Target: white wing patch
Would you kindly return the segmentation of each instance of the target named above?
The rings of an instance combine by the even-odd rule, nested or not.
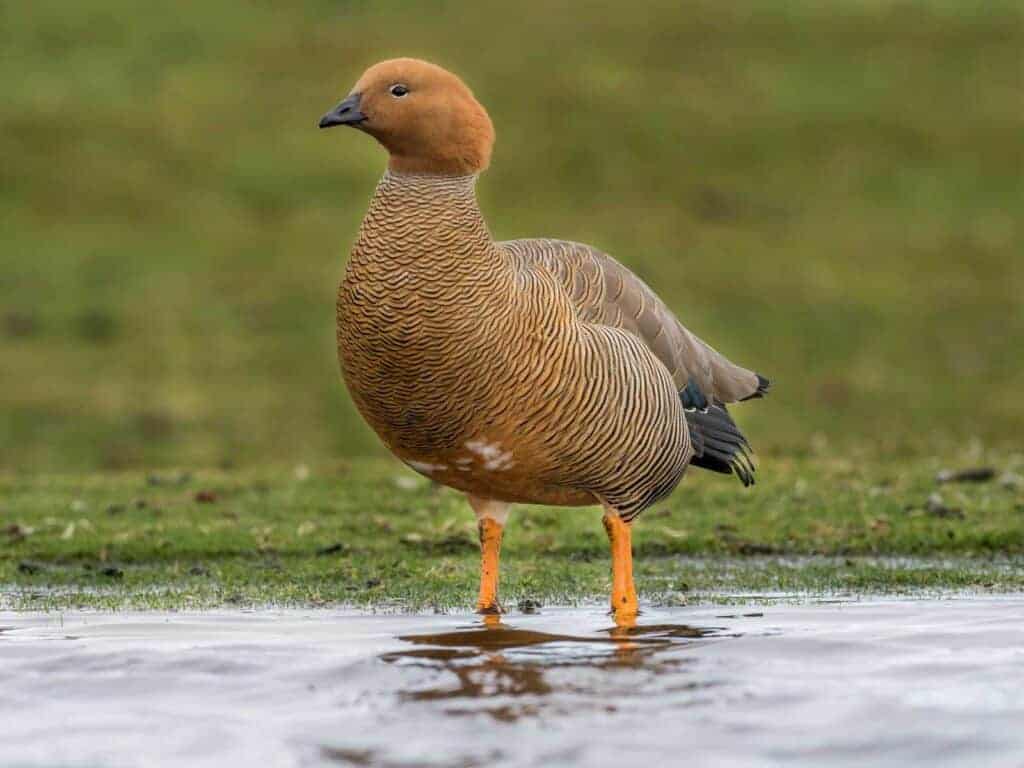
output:
[[[483,460],[484,469],[491,471],[502,471],[515,465],[511,451],[504,451],[498,443],[488,443],[483,440],[470,440],[464,446]]]
[[[406,462],[409,467],[422,474],[429,475],[437,471],[447,470],[447,465],[441,464],[436,464],[427,462],[411,461],[412,460]]]

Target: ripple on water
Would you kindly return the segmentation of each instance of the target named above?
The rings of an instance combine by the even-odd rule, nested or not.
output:
[[[236,765],[425,768],[663,765],[790,765],[826,768],[871,764],[918,766],[1024,766],[1024,595],[975,599],[879,601],[649,610],[632,626],[613,626],[600,609],[548,609],[535,614],[481,620],[455,616],[385,616],[319,611],[82,615],[0,614],[0,717],[0,765],[106,765],[136,762],[171,768],[229,768]]]

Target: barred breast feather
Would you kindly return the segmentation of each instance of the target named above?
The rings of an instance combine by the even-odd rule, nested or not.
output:
[[[606,504],[628,520],[672,490],[696,455],[686,412],[707,412],[685,394],[694,391],[716,404],[757,396],[768,382],[733,364],[684,329],[650,288],[610,257],[584,245],[548,240],[493,242],[475,201],[475,178],[387,173],[378,185],[339,289],[337,309],[338,352],[343,374],[357,408],[392,451],[413,468],[442,483],[486,499],[562,505]],[[699,447],[725,444],[717,433],[699,441]]]

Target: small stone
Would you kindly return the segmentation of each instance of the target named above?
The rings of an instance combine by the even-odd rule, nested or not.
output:
[[[517,603],[517,608],[521,613],[528,614],[536,614],[542,606],[541,602],[537,600],[529,598],[524,598]]]
[[[935,477],[936,482],[942,484],[954,482],[973,482],[977,483],[991,481],[995,476],[996,472],[994,468],[988,467],[979,467],[959,470],[943,469]]]
[[[344,551],[345,547],[342,543],[337,542],[318,548],[315,553],[319,556],[325,556],[340,553]]]

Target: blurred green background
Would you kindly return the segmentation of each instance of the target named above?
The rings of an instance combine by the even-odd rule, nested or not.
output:
[[[771,399],[736,409],[761,453],[903,454],[957,450],[961,443],[1019,447],[1024,423],[1024,286],[1021,217],[1024,206],[1024,7],[1018,2],[814,2],[552,3],[238,2],[210,0],[141,5],[123,0],[5,2],[0,3],[0,157],[0,468],[46,470],[317,461],[382,451],[354,411],[338,377],[333,338],[334,293],[351,243],[384,162],[384,152],[356,132],[317,132],[316,121],[375,60],[400,55],[426,57],[461,73],[492,113],[499,137],[491,169],[478,184],[482,203],[496,237],[554,236],[585,241],[608,250],[655,286],[688,326],[727,354],[777,380]]]

